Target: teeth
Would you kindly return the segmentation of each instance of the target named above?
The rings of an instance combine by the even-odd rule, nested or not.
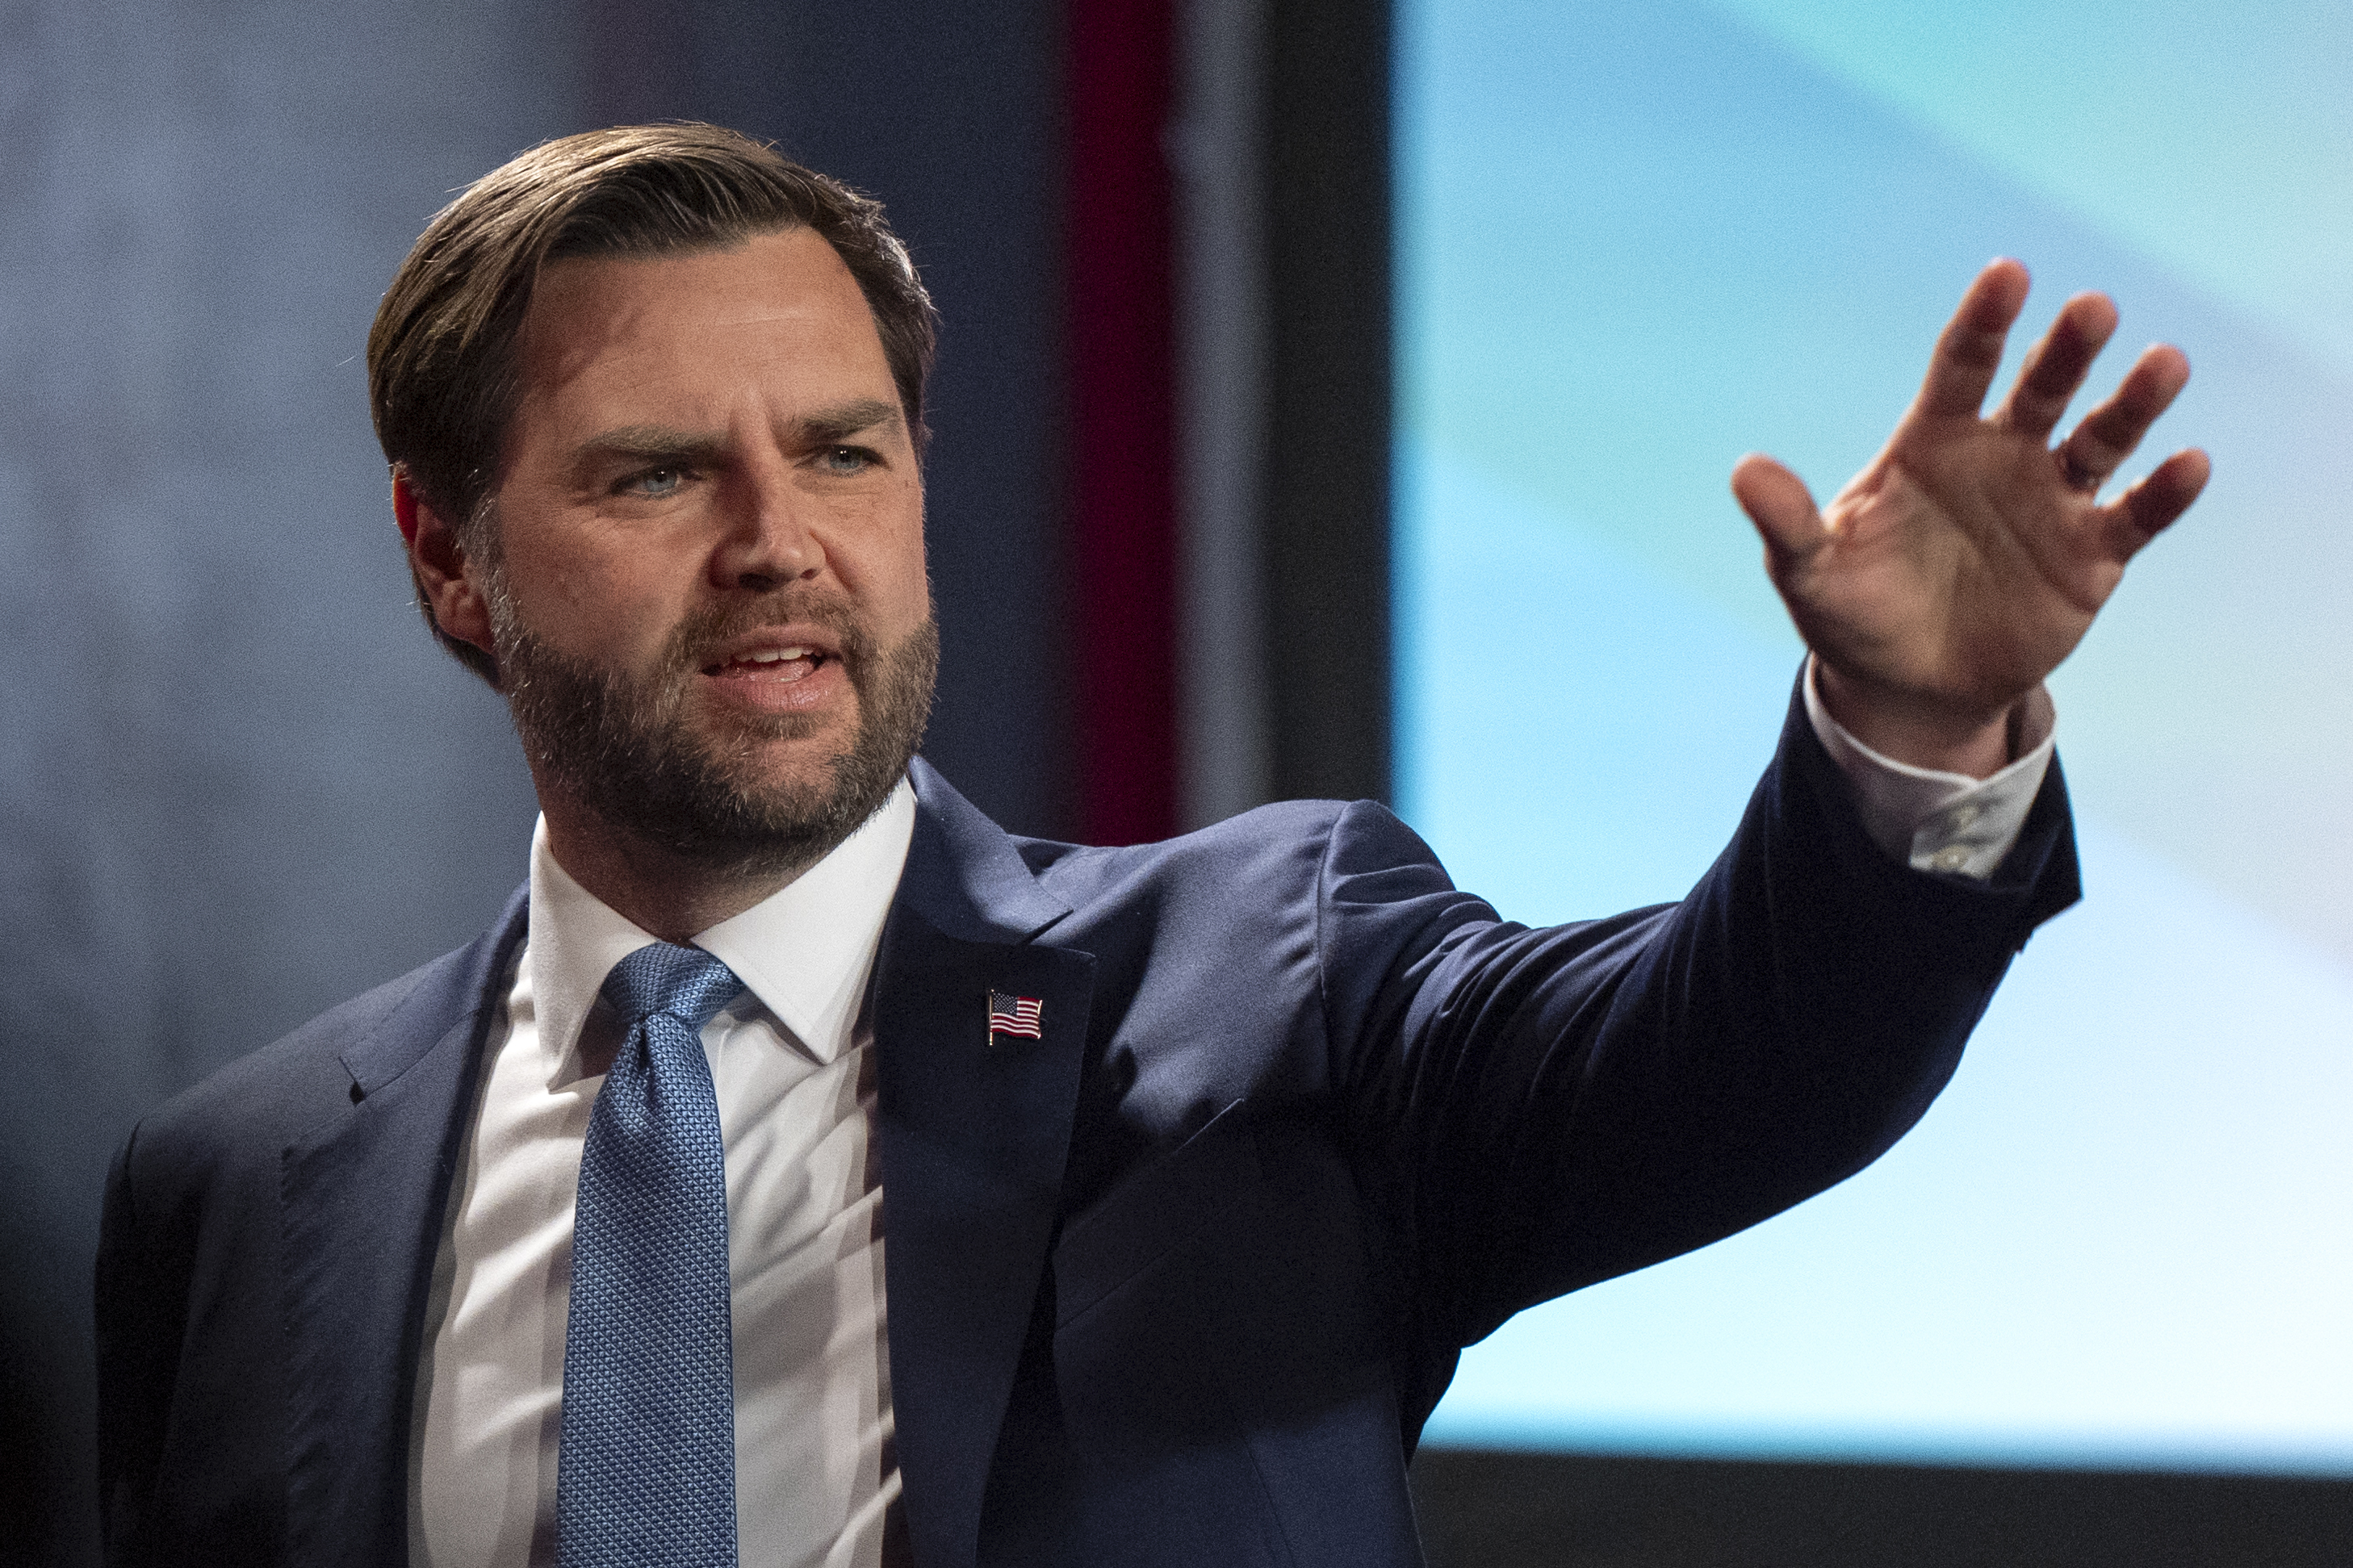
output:
[[[762,649],[741,656],[739,661],[764,664],[814,657],[814,651],[805,647],[795,646],[780,648]]]

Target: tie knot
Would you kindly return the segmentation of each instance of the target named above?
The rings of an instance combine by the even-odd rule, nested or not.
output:
[[[701,950],[658,942],[629,954],[614,966],[601,987],[601,997],[631,1026],[658,1013],[676,1017],[696,1033],[743,988],[742,983],[720,959]]]

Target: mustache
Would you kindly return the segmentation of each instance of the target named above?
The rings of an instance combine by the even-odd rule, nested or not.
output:
[[[661,668],[677,674],[703,668],[717,647],[748,633],[791,625],[816,626],[826,631],[845,664],[854,668],[863,665],[873,653],[872,640],[849,599],[836,591],[808,588],[763,597],[756,602],[713,605],[691,612],[671,631],[659,659]]]

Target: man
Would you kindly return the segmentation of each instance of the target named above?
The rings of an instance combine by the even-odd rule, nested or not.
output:
[[[1544,931],[1501,923],[1376,805],[1277,805],[1168,845],[1097,850],[1008,837],[915,758],[934,667],[919,472],[930,307],[875,206],[727,132],[672,125],[561,140],[493,172],[435,220],[388,290],[370,343],[371,384],[401,532],[433,632],[509,698],[543,809],[526,889],[480,940],[251,1056],[141,1123],[113,1169],[99,1273],[103,1489],[117,1562],[1403,1564],[1418,1561],[1404,1463],[1460,1350],[1524,1306],[1727,1235],[1853,1173],[1903,1133],[1941,1086],[2011,952],[2076,890],[2042,677],[2073,647],[2135,551],[2195,499],[2206,459],[2182,453],[2111,504],[2096,495],[2188,374],[2159,348],[2054,449],[2049,436],[2116,319],[2098,296],[2072,300],[1992,419],[1978,415],[2027,280],[2000,262],[1972,284],[1896,437],[1825,513],[1770,459],[1746,459],[1733,479],[1812,656],[1781,745],[1727,851],[1682,904]]]

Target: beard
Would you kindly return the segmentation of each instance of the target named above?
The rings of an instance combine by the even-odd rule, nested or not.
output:
[[[821,858],[871,818],[887,800],[918,749],[932,708],[938,658],[937,626],[929,615],[896,646],[881,649],[839,596],[794,595],[692,615],[671,634],[650,673],[631,675],[559,653],[522,624],[510,596],[494,582],[489,595],[501,681],[519,735],[535,772],[618,830],[701,868],[725,875],[757,877],[797,873]],[[847,749],[825,759],[816,777],[782,778],[763,756],[770,743],[815,736],[825,723],[817,714],[731,715],[723,729],[692,723],[690,700],[705,649],[743,632],[789,622],[821,625],[832,635],[857,701],[857,724]]]

